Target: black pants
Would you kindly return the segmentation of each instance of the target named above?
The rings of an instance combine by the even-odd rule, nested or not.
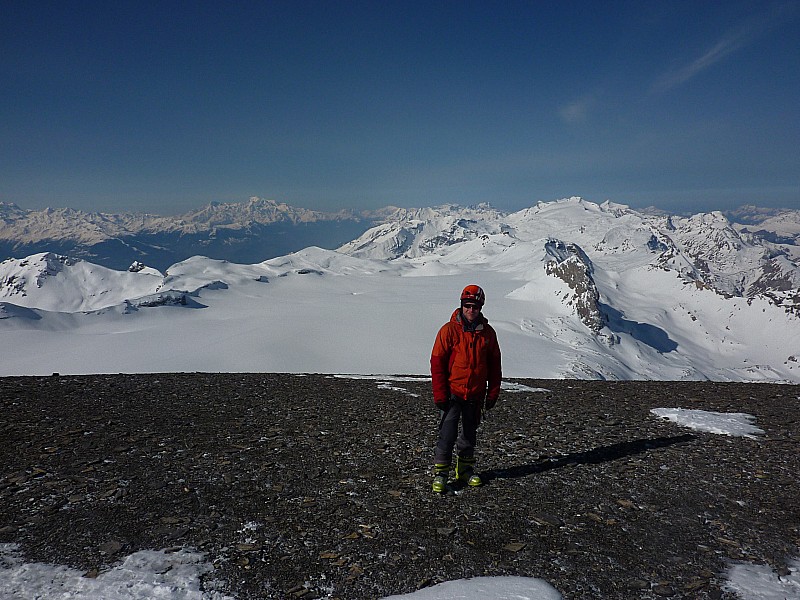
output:
[[[442,414],[434,459],[436,464],[450,464],[452,460],[453,448],[456,447],[459,458],[473,458],[479,421],[478,407],[475,402],[468,402],[455,399],[451,401],[449,409]],[[459,436],[459,421],[461,425],[461,431]]]

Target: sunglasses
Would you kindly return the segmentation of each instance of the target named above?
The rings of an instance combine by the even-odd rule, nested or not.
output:
[[[470,310],[480,310],[480,305],[472,303],[464,303],[463,305],[462,303],[462,308]]]

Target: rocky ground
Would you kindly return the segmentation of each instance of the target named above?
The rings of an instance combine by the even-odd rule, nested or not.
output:
[[[215,568],[210,575],[240,600],[270,598],[373,598],[412,591],[441,581],[484,575],[517,575],[544,578],[567,598],[730,598],[722,588],[724,568],[733,560],[765,564],[786,575],[788,561],[800,554],[800,389],[794,386],[655,382],[519,381],[544,391],[506,392],[480,431],[479,469],[487,485],[439,497],[430,492],[430,465],[437,421],[427,381],[394,381],[272,374],[164,374],[0,379],[0,542],[16,542],[27,560],[71,565],[92,576],[137,550],[188,546],[205,552]],[[675,407],[753,414],[766,435],[753,439],[694,432],[653,416],[650,408]]]

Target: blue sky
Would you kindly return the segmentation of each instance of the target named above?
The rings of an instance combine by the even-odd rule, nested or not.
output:
[[[682,212],[730,208],[744,203],[800,209],[800,1],[699,1],[363,2],[347,1],[231,2],[29,2],[0,0],[0,199],[27,208],[62,207],[110,212],[139,211],[175,214],[215,201],[242,201],[253,195],[322,210],[487,202],[509,211],[571,195]]]

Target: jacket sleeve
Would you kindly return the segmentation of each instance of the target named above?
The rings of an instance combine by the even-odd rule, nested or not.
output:
[[[430,360],[434,402],[439,403],[446,402],[449,398],[450,394],[449,385],[449,367],[451,348],[446,335],[446,327],[442,327],[438,333],[434,344]]]
[[[488,359],[488,377],[487,406],[492,406],[496,403],[500,393],[502,377],[501,356],[499,345],[495,335],[493,338]]]

